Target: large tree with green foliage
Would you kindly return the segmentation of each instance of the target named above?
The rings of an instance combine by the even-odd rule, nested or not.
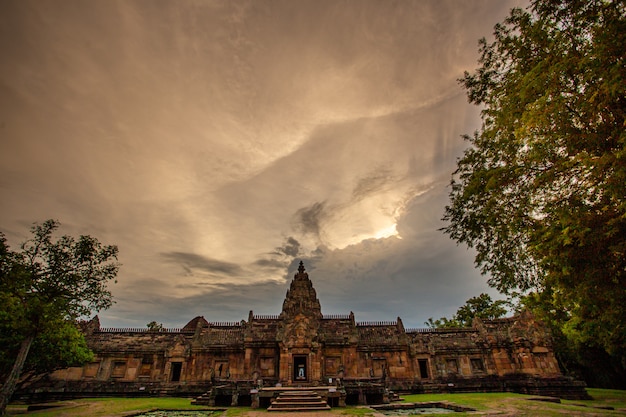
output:
[[[479,296],[473,297],[467,300],[465,304],[459,308],[453,317],[449,319],[445,317],[438,319],[429,318],[425,324],[430,328],[443,328],[466,327],[470,327],[475,317],[476,318],[491,320],[503,317],[507,312],[508,301],[500,300],[493,300],[487,293],[481,293]]]
[[[522,291],[549,291],[554,307],[563,311],[562,323],[580,338],[597,341],[610,352],[624,357],[626,350],[626,127],[626,2],[615,0],[535,0],[527,10],[514,9],[503,23],[495,26],[494,41],[480,40],[479,68],[461,79],[471,103],[482,106],[482,128],[466,139],[470,145],[460,160],[451,184],[451,201],[443,218],[449,223],[444,230],[455,240],[476,249],[475,262],[483,273],[490,275],[489,283],[503,292]]]
[[[88,359],[89,354],[80,342],[80,336],[74,324],[78,318],[111,306],[112,296],[106,285],[116,277],[119,267],[117,260],[118,247],[102,245],[92,236],[81,236],[77,239],[66,235],[56,238],[52,235],[59,226],[57,221],[49,220],[33,226],[31,238],[21,245],[21,251],[11,251],[4,236],[0,233],[0,316],[4,334],[9,334],[15,347],[13,365],[7,375],[0,391],[0,416],[5,413],[6,406],[15,389],[17,381],[23,369],[31,347],[40,352],[32,363],[32,369],[43,369],[55,363],[62,364]],[[62,346],[64,340],[67,346]]]
[[[56,322],[52,322],[34,339],[23,367],[20,378],[21,382],[27,382],[29,377],[40,375],[57,369],[81,365],[93,359],[93,353],[88,347],[85,337],[75,321],[62,319]],[[8,320],[0,322],[0,381],[5,381],[13,367],[22,342],[23,336],[16,332],[14,324]]]

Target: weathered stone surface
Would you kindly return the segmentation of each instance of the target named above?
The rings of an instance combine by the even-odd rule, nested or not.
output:
[[[96,355],[95,361],[82,367],[57,371],[22,389],[17,395],[61,393],[65,396],[94,395],[97,391],[103,395],[189,395],[210,390],[203,398],[212,405],[250,404],[261,401],[252,393],[264,387],[319,386],[333,385],[343,392],[341,402],[367,403],[386,402],[390,390],[419,392],[512,391],[572,398],[584,397],[583,385],[562,376],[553,352],[552,339],[545,326],[528,313],[509,318],[489,321],[476,319],[470,329],[405,329],[400,318],[395,322],[357,323],[353,313],[343,316],[324,316],[311,281],[302,262],[290,285],[279,316],[256,316],[250,311],[248,319],[233,323],[212,323],[201,317],[194,318],[181,329],[153,331],[142,329],[101,329],[97,317],[82,326],[89,345]]]

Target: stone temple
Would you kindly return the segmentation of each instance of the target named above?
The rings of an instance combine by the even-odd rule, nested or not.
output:
[[[444,329],[405,329],[400,318],[395,322],[357,322],[353,313],[345,315],[324,315],[309,276],[301,262],[286,294],[280,315],[255,315],[251,310],[247,320],[231,323],[211,322],[202,317],[195,317],[181,329],[101,329],[97,317],[81,325],[89,346],[95,352],[95,360],[83,366],[59,370],[24,385],[15,396],[33,399],[120,395],[126,396],[163,395],[194,397],[196,403],[222,406],[239,405],[272,408],[282,394],[305,389],[318,395],[325,407],[349,404],[377,404],[391,401],[396,393],[467,392],[505,391],[570,398],[585,398],[584,384],[562,376],[556,359],[551,337],[545,326],[528,313],[513,317],[489,321],[476,319],[470,328]]]

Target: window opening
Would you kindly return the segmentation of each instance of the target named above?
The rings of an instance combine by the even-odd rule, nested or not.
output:
[[[484,365],[482,359],[478,358],[471,358],[470,361],[471,367],[473,372],[484,372]]]
[[[112,371],[111,376],[117,378],[122,378],[125,376],[126,368],[126,362],[119,361],[115,361],[117,362],[114,362]]]

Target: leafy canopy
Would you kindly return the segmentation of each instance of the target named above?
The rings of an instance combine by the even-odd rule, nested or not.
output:
[[[597,0],[535,0],[528,10],[514,9],[504,23],[496,25],[493,41],[480,40],[479,68],[472,73],[466,73],[461,80],[471,103],[482,106],[482,128],[466,139],[471,145],[460,159],[451,183],[450,202],[443,217],[449,224],[443,230],[455,240],[476,249],[475,262],[484,274],[490,275],[489,284],[504,292],[550,290],[558,307],[564,310],[572,332],[577,332],[579,337],[597,340],[608,350],[625,352],[626,346],[626,175],[626,5],[623,1]]]
[[[44,371],[85,362],[93,356],[75,322],[78,318],[111,306],[112,298],[107,286],[108,282],[115,279],[120,265],[116,262],[118,250],[116,246],[102,245],[92,236],[81,236],[77,239],[65,235],[57,238],[53,235],[60,224],[53,219],[33,226],[31,238],[22,244],[19,251],[11,250],[4,235],[0,232],[0,376],[6,377],[21,350],[29,359],[11,374],[11,379],[23,371]],[[32,340],[25,347],[24,340]]]
[[[502,317],[508,312],[506,307],[510,304],[508,301],[500,300],[493,301],[489,295],[483,292],[479,296],[473,297],[467,300],[465,304],[459,308],[454,316],[449,319],[445,317],[434,320],[431,316],[425,324],[430,328],[443,328],[466,327],[470,327],[475,317],[476,318],[491,320]]]

